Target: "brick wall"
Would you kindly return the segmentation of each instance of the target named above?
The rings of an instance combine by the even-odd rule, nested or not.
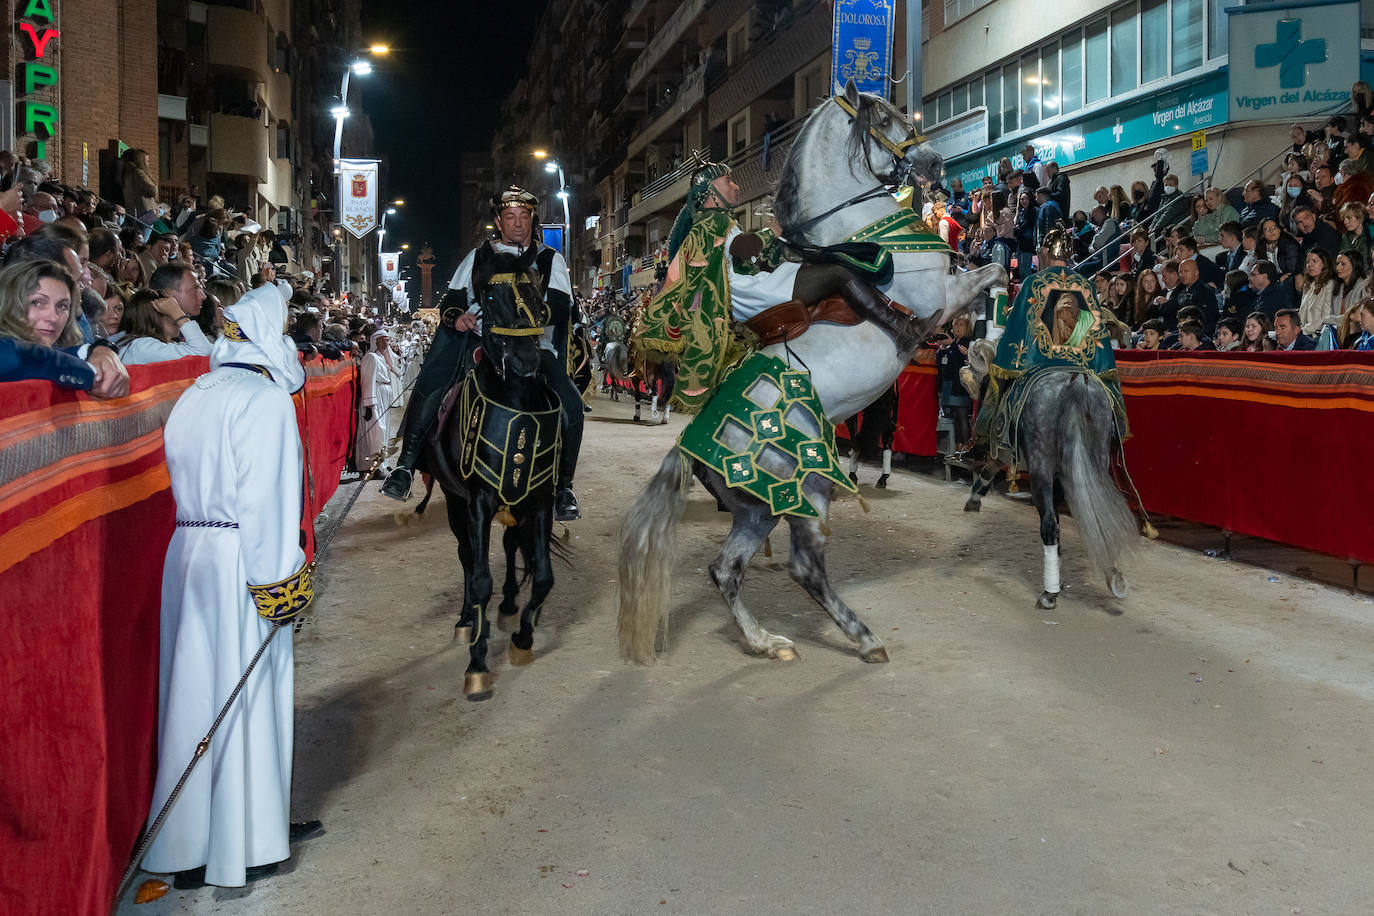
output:
[[[49,155],[63,181],[75,185],[82,181],[82,142],[86,142],[90,164],[88,185],[98,187],[99,155],[114,139],[149,151],[151,174],[157,175],[158,140],[157,95],[157,27],[156,0],[63,0],[56,7],[60,25],[60,114],[58,156]]]

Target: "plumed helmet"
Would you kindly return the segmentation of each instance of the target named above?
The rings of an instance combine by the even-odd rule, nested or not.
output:
[[[493,215],[499,215],[502,210],[511,207],[522,207],[528,210],[531,214],[535,213],[539,202],[537,197],[530,192],[515,185],[511,185],[501,193],[492,205]]]
[[[1072,259],[1074,252],[1074,244],[1068,233],[1062,229],[1054,229],[1045,235],[1043,247],[1049,258],[1066,261]]]

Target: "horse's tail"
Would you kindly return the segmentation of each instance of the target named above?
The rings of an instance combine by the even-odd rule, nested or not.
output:
[[[666,631],[670,599],[672,566],[675,558],[676,530],[682,515],[691,480],[689,459],[675,446],[665,457],[657,473],[625,511],[619,535],[619,606],[617,628],[621,653],[628,660],[643,664],[654,661],[657,635]]]
[[[1111,478],[1111,442],[1113,422],[1111,403],[1099,384],[1087,376],[1073,378],[1065,388],[1061,409],[1065,424],[1062,436],[1062,457],[1061,469],[1067,501],[1091,561],[1101,574],[1110,578],[1123,555],[1135,546],[1137,531],[1133,516]]]

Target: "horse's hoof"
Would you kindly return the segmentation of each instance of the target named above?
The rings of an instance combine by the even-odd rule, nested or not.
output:
[[[1043,591],[1036,605],[1041,609],[1046,610],[1052,610],[1056,608],[1057,604],[1057,594],[1053,594]]]
[[[461,643],[464,645],[471,645],[473,641],[473,626],[456,625],[454,630],[453,641]]]
[[[496,627],[502,632],[513,632],[519,628],[519,613],[512,613],[508,614],[503,612],[498,614],[496,622]]]
[[[891,475],[885,474],[881,474],[875,485],[877,489],[886,489],[888,480]]]
[[[862,660],[868,663],[889,663],[889,656],[884,646],[878,646],[866,652],[861,653]]]
[[[509,657],[510,663],[514,666],[526,666],[532,663],[533,659],[533,652],[531,648],[521,649],[512,642],[509,647]]]
[[[981,508],[981,502],[971,498],[966,501],[964,505],[964,512],[980,512]]]
[[[1113,570],[1107,581],[1109,589],[1115,598],[1120,599],[1124,599],[1129,594],[1129,583],[1123,573],[1119,570]]]
[[[478,702],[490,699],[493,695],[493,675],[489,672],[466,672],[464,680],[464,693],[467,700],[474,702]]]
[[[798,654],[794,648],[789,646],[785,646],[777,649],[774,654],[774,658],[780,661],[794,661],[798,659]]]
[[[848,475],[850,481],[854,484],[858,485],[858,478],[856,472],[850,472]]]

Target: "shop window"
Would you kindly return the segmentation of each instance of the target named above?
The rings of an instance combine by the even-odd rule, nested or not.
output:
[[[1002,71],[1002,134],[1010,134],[1018,131],[1018,105],[1019,95],[1018,64],[1014,61],[1003,66]]]
[[[1085,104],[1090,104],[1106,98],[1108,93],[1109,65],[1109,54],[1107,20],[1103,19],[1088,25],[1084,33],[1084,73],[1083,80]]]
[[[1134,90],[1137,86],[1139,45],[1137,23],[1134,8],[1129,7],[1114,12],[1111,17],[1110,44],[1110,90],[1114,97]]]
[[[1203,60],[1203,0],[1173,0],[1172,11],[1172,34],[1173,38],[1172,59],[1172,69],[1174,73],[1182,73],[1200,66]]]
[[[1061,113],[1060,102],[1060,95],[1062,88],[1059,60],[1059,45],[1056,43],[1041,49],[1040,66],[1041,116],[1044,121],[1057,116]]]
[[[998,71],[993,71],[987,75],[985,82],[987,117],[989,141],[996,141],[1001,135],[1001,90],[1000,75]]]
[[[1168,39],[1167,4],[1166,0],[1142,0],[1140,19],[1141,41],[1141,64],[1140,83],[1145,84],[1164,77],[1168,74]]]
[[[1060,100],[1060,113],[1074,112],[1083,106],[1083,97],[1082,41],[1079,34],[1076,30],[1070,38],[1064,39],[1062,53],[1062,70]]]
[[[1040,108],[1040,80],[1038,55],[1033,54],[1022,57],[1020,67],[1020,115],[1022,128],[1030,128],[1038,125]]]

